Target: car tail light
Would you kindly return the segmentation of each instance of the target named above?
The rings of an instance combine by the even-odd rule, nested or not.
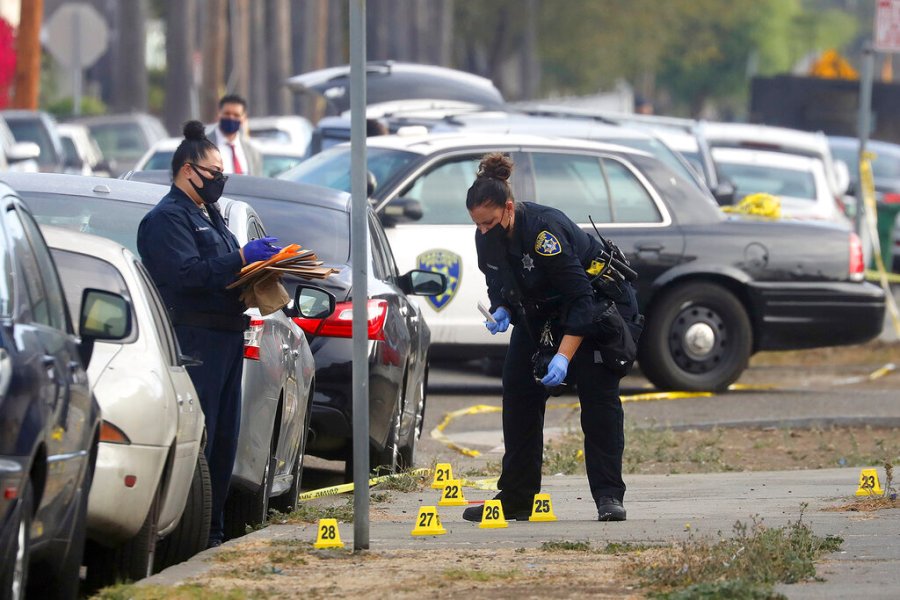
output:
[[[131,444],[129,437],[119,428],[106,420],[101,420],[100,437],[100,441],[103,442],[119,444]]]
[[[900,203],[900,193],[884,193],[881,198],[881,201],[887,204],[893,204]]]
[[[252,318],[248,329],[244,333],[244,358],[254,360],[260,360],[260,347],[264,326],[264,320],[255,318]]]
[[[341,302],[336,304],[334,312],[325,319],[308,319],[294,316],[293,320],[306,332],[312,335],[331,337],[348,338],[352,337],[352,302]],[[369,340],[384,340],[384,324],[386,320],[388,305],[386,300],[380,299],[369,299],[367,303],[368,320],[367,331]]]
[[[859,237],[856,233],[850,232],[850,244],[849,271],[850,279],[854,281],[862,281],[864,278],[864,272],[865,268],[862,244]]]

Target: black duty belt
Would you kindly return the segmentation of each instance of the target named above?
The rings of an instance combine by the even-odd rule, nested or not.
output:
[[[170,308],[169,310],[173,323],[177,325],[189,326],[220,330],[228,331],[243,332],[249,327],[250,317],[244,314],[238,315],[227,315],[211,313],[196,312]]]

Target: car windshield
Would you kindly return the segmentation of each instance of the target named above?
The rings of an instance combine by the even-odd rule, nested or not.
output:
[[[900,151],[877,147],[867,148],[873,152],[875,157],[872,163],[873,176],[875,180],[900,179]],[[858,156],[858,144],[847,145],[832,145],[832,151],[835,158],[842,160],[848,165],[851,179],[855,184],[859,177],[857,164]]]
[[[279,178],[308,184],[317,185],[350,192],[351,153],[350,146],[339,146],[322,152],[306,160],[295,167],[279,176]],[[418,157],[417,154],[400,150],[370,147],[367,151],[367,161],[368,169],[374,176],[378,186],[384,185]]]
[[[140,167],[140,170],[170,170],[174,151],[157,151],[149,157],[147,163]]]
[[[267,235],[277,237],[280,244],[296,243],[314,250],[319,259],[329,264],[346,264],[349,260],[349,233],[350,225],[348,212],[317,206],[257,197],[251,197],[229,194],[229,198],[245,201],[255,209],[265,227]]]
[[[33,142],[38,145],[40,152],[39,156],[37,160],[40,165],[51,165],[55,163],[59,160],[56,150],[50,137],[42,123],[36,120],[8,120],[8,124],[17,142]]]
[[[754,164],[742,164],[717,161],[717,166],[721,176],[726,179],[730,180],[735,187],[737,197],[742,198],[750,194],[763,193],[806,200],[813,200],[817,198],[815,178],[812,172],[794,169],[779,168],[768,165]]]
[[[111,123],[107,124],[93,124],[89,126],[91,133],[99,145],[104,156],[119,159],[137,160],[147,149],[147,143],[139,125],[132,123]]]
[[[652,138],[622,138],[620,139],[604,139],[603,141],[637,149],[650,153],[688,181],[697,183],[697,175],[691,172],[689,167],[667,146],[659,140]]]
[[[25,192],[20,194],[40,225],[51,225],[72,230],[93,234],[113,240],[137,254],[136,236],[140,220],[154,205],[54,193],[34,192]]]

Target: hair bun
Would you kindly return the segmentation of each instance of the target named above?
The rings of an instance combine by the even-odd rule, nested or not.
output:
[[[183,130],[183,134],[186,140],[199,141],[206,138],[204,125],[199,121],[193,120],[185,123]]]
[[[479,165],[478,176],[491,178],[506,181],[510,178],[514,164],[511,158],[499,152],[495,152],[484,155]]]

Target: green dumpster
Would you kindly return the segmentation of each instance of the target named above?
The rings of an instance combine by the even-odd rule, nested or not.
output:
[[[900,202],[886,203],[880,201],[877,205],[877,228],[882,257],[886,271],[891,272],[893,269],[893,231],[896,218],[900,211]]]

